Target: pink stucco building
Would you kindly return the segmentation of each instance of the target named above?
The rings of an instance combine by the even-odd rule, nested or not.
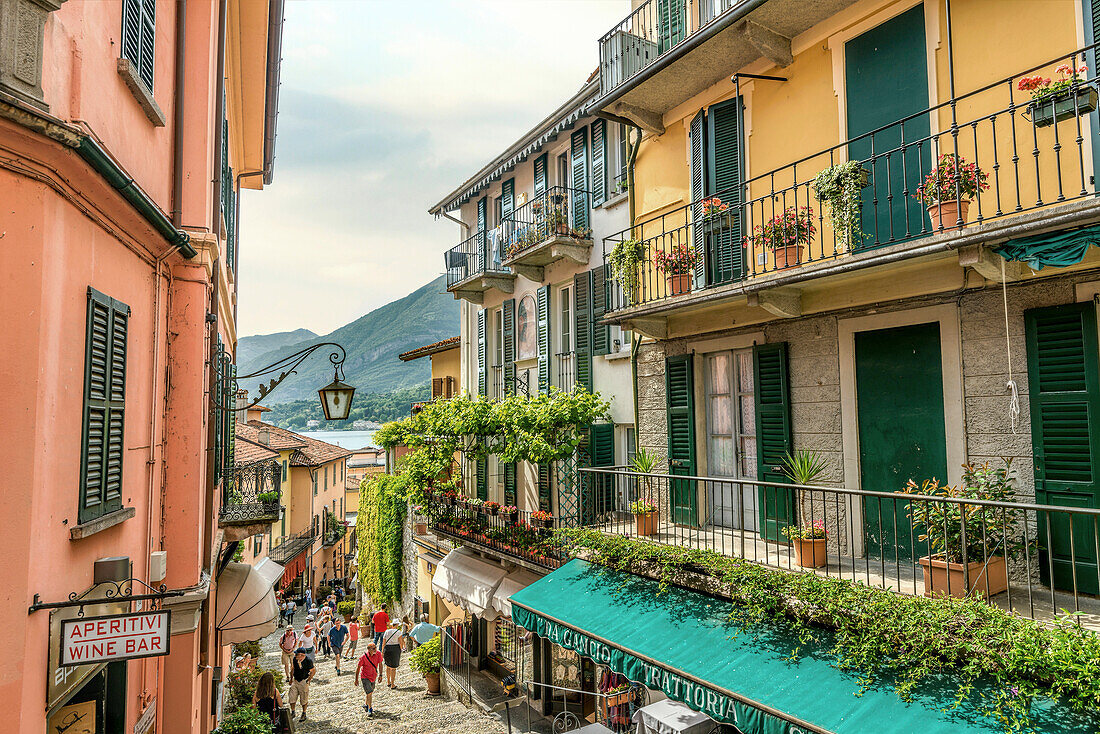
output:
[[[0,0],[0,242],[6,263],[0,270],[0,318],[4,323],[0,367],[0,434],[9,456],[0,489],[5,526],[0,536],[0,609],[8,645],[0,681],[6,731],[39,734],[71,712],[90,712],[97,732],[207,732],[215,725],[230,636],[219,623],[218,582],[238,541],[252,529],[224,521],[223,492],[231,464],[230,391],[218,383],[236,349],[237,209],[240,188],[258,189],[271,181],[283,12],[283,0]],[[124,580],[135,596],[162,585],[179,593],[159,603],[171,612],[170,655],[61,668],[57,660],[60,618],[77,614],[75,607],[33,609],[34,602],[66,602],[73,594],[96,598]],[[86,616],[138,610],[150,601],[89,605]]]

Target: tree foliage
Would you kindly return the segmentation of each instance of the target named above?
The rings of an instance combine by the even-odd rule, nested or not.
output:
[[[359,506],[356,529],[359,551],[359,580],[365,595],[375,604],[401,601],[405,586],[403,559],[404,524],[407,512],[406,479],[401,475],[378,475],[364,480],[360,485]]]

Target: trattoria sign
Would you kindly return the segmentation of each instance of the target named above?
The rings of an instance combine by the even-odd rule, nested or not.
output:
[[[170,631],[170,610],[69,619],[62,621],[59,665],[63,667],[136,658],[167,655],[169,651]]]

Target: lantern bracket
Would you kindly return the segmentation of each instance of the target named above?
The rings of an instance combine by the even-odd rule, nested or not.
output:
[[[234,401],[237,390],[236,386],[238,381],[279,373],[277,377],[272,377],[267,383],[261,382],[258,386],[258,397],[247,404],[239,407],[232,405],[224,406],[226,410],[238,412],[247,410],[257,405],[289,376],[296,373],[296,368],[314,352],[324,347],[333,347],[336,351],[330,352],[329,359],[334,368],[334,379],[342,382],[344,378],[343,365],[346,358],[346,351],[339,343],[326,342],[316,344],[301,350],[246,375],[239,375],[232,379],[232,389],[227,391],[229,401]]]
[[[77,616],[84,617],[84,606],[118,602],[152,601],[151,609],[156,608],[158,602],[165,598],[185,595],[185,590],[170,590],[163,584],[158,587],[154,587],[139,579],[132,578],[118,581],[108,580],[98,584],[92,589],[101,589],[103,596],[89,597],[91,590],[70,593],[68,600],[59,602],[41,602],[39,593],[34,595],[32,603],[28,608],[28,615],[43,609],[53,609],[79,607]],[[138,584],[151,593],[134,594],[134,584]]]

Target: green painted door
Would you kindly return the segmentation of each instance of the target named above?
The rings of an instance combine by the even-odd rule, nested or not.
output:
[[[1029,390],[1037,503],[1053,505],[1092,508],[1100,507],[1100,431],[1100,382],[1098,362],[1096,311],[1092,301],[1026,311],[1025,318]],[[1095,530],[1093,521],[1078,517],[1071,528],[1069,515],[1051,514],[1039,517],[1040,571],[1043,582],[1049,584],[1052,568],[1055,588],[1097,594],[1098,580]]]
[[[927,57],[923,5],[913,8],[845,43],[847,135],[849,139],[877,131],[849,144],[849,159],[866,161],[863,166],[872,172],[872,185],[863,191],[862,230],[868,236],[863,246],[883,245],[919,235],[927,220],[922,204],[912,196],[930,167],[929,119],[927,115],[901,120],[928,108]],[[901,150],[902,143],[915,146]]]
[[[894,492],[903,488],[910,478],[917,482],[934,478],[947,481],[946,439],[939,325],[932,323],[855,333],[856,387],[861,490]],[[891,560],[913,559],[914,539],[919,533],[912,528],[905,500],[865,498],[863,504],[866,551],[869,556]],[[918,542],[918,555],[924,555],[923,550]]]
[[[673,475],[684,476],[696,476],[696,470],[694,391],[692,354],[666,357],[666,380],[669,472]],[[695,481],[672,479],[670,483],[670,501],[672,505],[672,518],[674,522],[693,526],[698,524]]]
[[[757,443],[757,476],[760,481],[790,483],[790,479],[782,470],[783,459],[792,452],[792,430],[789,389],[787,347],[785,343],[754,345],[754,401]],[[783,528],[797,522],[796,496],[794,489],[762,486],[758,491],[759,530],[763,539],[778,542],[787,542],[781,532]]]

